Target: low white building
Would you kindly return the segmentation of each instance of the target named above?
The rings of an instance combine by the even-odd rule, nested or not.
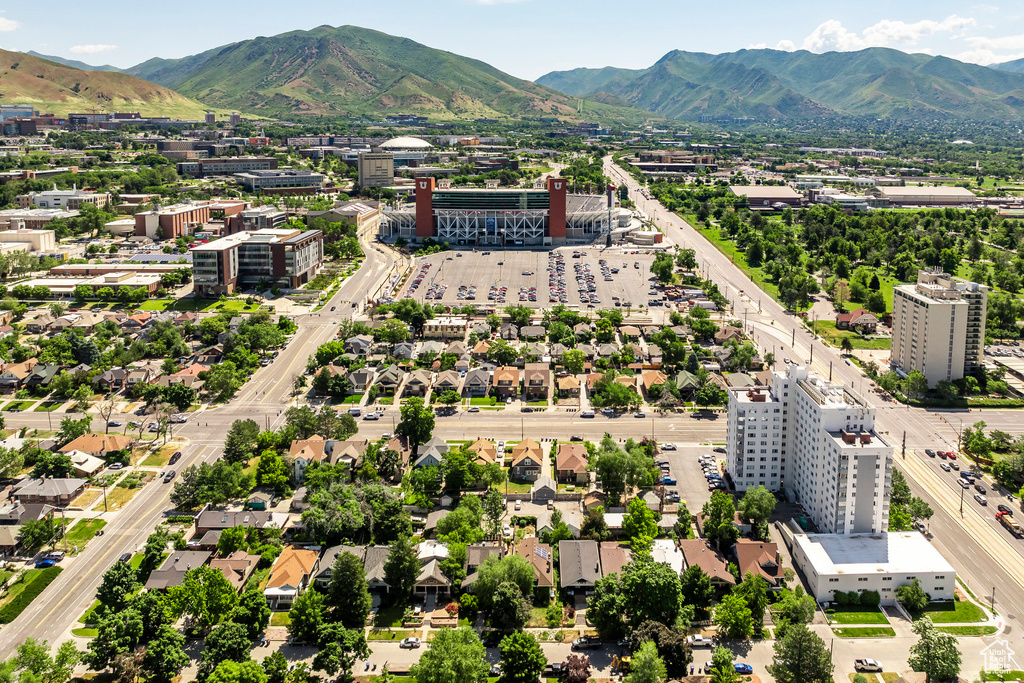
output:
[[[932,600],[954,600],[956,577],[955,570],[921,533],[915,532],[888,532],[874,535],[806,534],[794,534],[792,548],[793,562],[803,573],[812,596],[819,602],[832,602],[836,590],[846,592],[871,590],[879,592],[882,605],[890,605],[896,602],[895,592],[898,587],[917,578]]]

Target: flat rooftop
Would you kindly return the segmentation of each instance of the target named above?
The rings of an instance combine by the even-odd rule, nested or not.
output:
[[[815,377],[815,380],[803,379],[798,381],[799,386],[804,389],[807,394],[820,405],[827,407],[848,407],[861,408],[866,406],[865,401],[844,386],[832,384]]]
[[[976,199],[976,195],[966,188],[955,186],[940,185],[938,186],[887,186],[879,190],[884,196],[891,197],[940,197],[957,198],[961,197],[970,200]]]
[[[729,188],[732,193],[738,196],[752,196],[762,198],[768,198],[782,200],[798,200],[803,197],[790,187],[784,185],[780,186],[754,185],[748,186],[732,186]]]
[[[875,535],[795,534],[795,543],[800,547],[811,562],[819,575],[880,573],[899,574],[909,574],[946,572],[955,573],[954,569],[921,533],[914,532],[888,532]]]

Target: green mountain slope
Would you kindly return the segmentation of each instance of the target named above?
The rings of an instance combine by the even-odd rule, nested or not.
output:
[[[990,68],[997,70],[1015,73],[1024,73],[1024,59],[1018,59],[1002,63],[990,65]]]
[[[23,53],[0,50],[0,101],[34,104],[41,111],[64,115],[74,112],[107,111],[138,111],[144,115],[201,119],[205,106],[170,89],[126,74],[103,71],[83,71]]]
[[[872,48],[855,52],[812,53],[807,51],[745,50],[717,55],[672,51],[647,70],[622,80],[622,72],[602,82],[592,73],[554,72],[537,79],[541,84],[557,84],[564,92],[585,93],[589,83],[632,104],[670,117],[686,119],[701,115],[740,115],[801,118],[833,113],[877,117],[914,117],[925,116],[985,120],[1017,118],[1024,114],[1019,94],[1024,87],[1024,75],[965,63],[945,57],[906,53],[885,48]]]
[[[334,27],[322,26],[309,31],[297,31],[239,42],[178,60],[150,60],[126,71],[168,86],[185,95],[219,107],[240,109],[272,115],[297,113],[345,115],[399,111],[453,117],[501,117],[515,115],[576,117],[576,100],[550,88],[510,76],[485,63],[425,46],[412,40],[351,26]],[[649,113],[597,103],[587,103],[584,116],[600,116],[604,120],[643,120]]]
[[[99,65],[101,66],[90,65],[77,60],[63,58],[58,56],[44,55],[31,50],[24,53],[29,55],[74,68],[89,71],[101,71],[120,72],[120,69],[111,65]]]

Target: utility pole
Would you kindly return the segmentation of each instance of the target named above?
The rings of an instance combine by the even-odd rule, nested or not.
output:
[[[906,457],[906,432],[904,429],[903,433],[902,442],[902,456],[905,461]]]
[[[829,362],[829,382],[833,381],[832,380],[833,368],[833,364],[831,360]]]
[[[791,347],[795,349],[795,326],[792,331],[791,338]]]
[[[991,609],[994,613],[994,605],[996,592],[996,588],[994,585],[992,589],[991,600]]]

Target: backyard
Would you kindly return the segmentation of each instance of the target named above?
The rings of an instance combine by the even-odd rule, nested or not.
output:
[[[871,608],[860,606],[842,605],[838,605],[829,609],[827,613],[832,623],[841,624],[888,624],[889,621],[881,610],[877,608]]]
[[[986,621],[986,616],[984,610],[975,604],[967,601],[957,599],[951,602],[930,602],[923,611],[910,611],[911,617],[915,620],[927,615],[935,624],[956,624]]]

